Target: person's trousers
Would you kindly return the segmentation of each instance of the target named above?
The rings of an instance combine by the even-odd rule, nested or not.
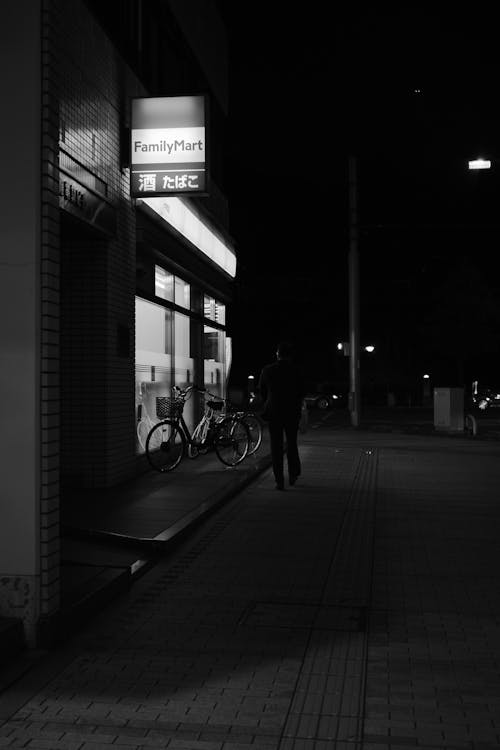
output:
[[[297,419],[290,421],[270,420],[269,427],[273,473],[277,483],[283,483],[284,479],[284,435],[286,439],[286,450],[288,470],[289,477],[298,477],[301,472],[301,466],[297,443],[298,423]]]

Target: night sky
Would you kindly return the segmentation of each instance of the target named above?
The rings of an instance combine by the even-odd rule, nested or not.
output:
[[[311,379],[346,380],[348,360],[337,353],[336,343],[348,339],[348,270],[347,155],[357,155],[360,229],[361,343],[377,346],[377,361],[361,362],[361,381],[412,388],[426,370],[432,373],[434,385],[456,385],[475,377],[494,381],[499,365],[498,261],[500,176],[499,105],[500,57],[492,23],[471,20],[470,13],[455,10],[452,14],[406,7],[389,14],[376,10],[336,12],[334,19],[325,17],[325,5],[312,4],[310,12],[305,5],[220,2],[229,33],[230,106],[227,171],[231,224],[239,259],[235,301],[228,314],[234,349],[233,378],[239,381],[273,357],[275,342],[285,337],[294,340]],[[471,173],[466,160],[480,155],[494,159],[491,172]]]

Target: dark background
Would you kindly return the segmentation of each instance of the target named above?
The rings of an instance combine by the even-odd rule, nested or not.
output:
[[[375,354],[361,356],[361,380],[364,391],[419,391],[423,372],[430,372],[433,385],[468,385],[472,377],[500,383],[499,360],[498,262],[500,166],[498,86],[500,67],[494,27],[475,5],[474,24],[468,11],[427,11],[406,7],[397,11],[347,11],[328,18],[325,5],[297,6],[288,3],[239,5],[221,0],[220,7],[228,29],[230,48],[230,107],[227,170],[231,225],[239,260],[235,300],[229,311],[229,326],[233,339],[232,382],[242,382],[274,357],[275,343],[285,337],[294,340],[310,380],[348,380],[348,359],[337,352],[336,342],[348,339],[348,270],[347,155],[356,154],[359,180],[361,343],[376,345]],[[479,155],[494,159],[491,172],[469,172],[466,161]]]

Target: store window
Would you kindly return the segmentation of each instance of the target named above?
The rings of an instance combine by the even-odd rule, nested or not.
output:
[[[225,325],[226,319],[226,306],[218,301],[215,301],[215,318],[216,322],[222,325]]]
[[[226,309],[225,305],[219,302],[214,298],[205,294],[204,299],[204,316],[209,319],[214,321],[222,325],[225,325]]]
[[[159,266],[155,266],[155,294],[156,296],[168,301],[174,302],[174,275]]]
[[[136,394],[137,450],[139,454],[145,451],[145,440],[151,426],[158,421],[156,414],[156,397],[170,394],[173,381],[174,319],[173,312],[167,308],[140,298],[136,298]]]
[[[204,299],[204,317],[211,320],[215,320],[215,299],[205,294]]]
[[[203,383],[207,389],[220,397],[225,397],[226,358],[228,341],[224,330],[216,326],[225,324],[225,305],[161,267],[155,265],[155,294],[157,302],[136,297],[136,401],[137,453],[144,453],[147,435],[152,426],[159,420],[156,414],[156,400],[158,396],[170,396],[174,384],[183,389],[195,383]],[[194,395],[186,401],[183,415],[191,431],[201,414],[202,399]],[[214,325],[204,325],[195,314],[203,311],[204,315]]]
[[[183,389],[192,384],[194,380],[194,373],[195,361],[191,356],[191,333],[190,318],[186,315],[176,312],[174,314],[175,347],[174,370],[175,368],[174,380],[176,385]],[[191,431],[194,428],[196,398],[190,397],[185,404],[183,416]]]
[[[175,277],[175,304],[188,310],[190,309],[190,284],[186,282],[178,277]]]
[[[225,331],[208,326],[204,326],[203,343],[204,369],[204,384],[207,389],[221,398],[225,396]]]
[[[172,274],[162,267],[157,265],[155,267],[155,296],[170,302],[175,302],[176,305],[183,307],[189,310],[191,302],[191,293],[190,284],[182,279]]]

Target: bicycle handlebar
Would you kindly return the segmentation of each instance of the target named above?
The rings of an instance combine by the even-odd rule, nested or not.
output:
[[[227,401],[216,394],[212,393],[205,388],[202,388],[194,384],[190,384],[186,389],[182,389],[176,385],[172,386],[172,391],[178,395],[186,398],[189,393],[194,390],[206,394],[210,397],[215,398],[221,401]]]

